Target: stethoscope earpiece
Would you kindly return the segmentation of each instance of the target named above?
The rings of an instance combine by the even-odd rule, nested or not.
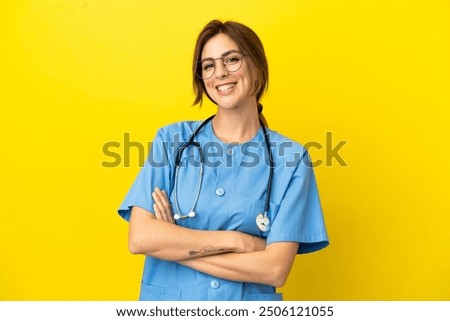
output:
[[[190,212],[186,215],[174,214],[174,219],[177,220],[189,218],[192,218],[196,216],[196,213],[193,211]]]

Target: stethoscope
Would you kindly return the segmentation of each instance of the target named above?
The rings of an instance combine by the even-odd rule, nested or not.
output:
[[[181,145],[177,150],[175,160],[174,194],[174,200],[176,212],[173,219],[177,220],[191,218],[196,216],[195,208],[198,201],[201,189],[204,166],[204,156],[202,148],[199,142],[194,140],[203,127],[211,121],[215,115],[212,115],[201,124],[200,125],[191,136],[189,140]],[[185,149],[189,147],[190,145],[198,149],[200,159],[198,185],[193,204],[188,214],[181,214],[178,202],[178,175],[180,167],[182,155]],[[267,184],[266,199],[263,213],[259,213],[256,217],[256,226],[263,232],[267,232],[270,227],[270,220],[268,216],[271,188],[274,168],[274,164],[267,131],[260,119],[260,124],[263,130],[266,148],[269,158],[269,166],[270,164],[269,176]]]

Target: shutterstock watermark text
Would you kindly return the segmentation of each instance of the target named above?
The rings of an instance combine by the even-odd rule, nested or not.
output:
[[[105,158],[100,165],[107,168],[124,167],[132,167],[132,162],[138,162],[139,167],[143,167],[146,161],[153,167],[164,167],[170,165],[179,149],[185,142],[180,140],[178,133],[171,141],[163,141],[142,143],[131,139],[130,133],[123,133],[123,141],[109,141],[103,144],[102,153]],[[270,164],[265,142],[252,141],[241,144],[226,144],[215,141],[208,141],[199,147],[189,146],[183,151],[180,166],[200,166],[200,152],[203,157],[203,165],[207,167],[233,166],[233,157],[236,153],[240,153],[240,161],[239,166],[246,167],[256,167],[262,162]],[[325,132],[325,142],[312,141],[303,144],[304,150],[297,144],[291,141],[275,142],[269,142],[274,161],[282,162],[285,167],[296,167],[302,161],[308,166],[316,167],[321,166],[338,166],[345,167],[349,166],[341,154],[348,140],[333,141],[333,132]],[[313,159],[306,154],[306,150],[320,155]]]

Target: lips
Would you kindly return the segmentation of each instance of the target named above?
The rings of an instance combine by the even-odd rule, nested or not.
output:
[[[234,82],[232,83],[228,83],[217,86],[216,85],[216,89],[221,93],[224,93],[232,90],[236,85],[236,83]]]

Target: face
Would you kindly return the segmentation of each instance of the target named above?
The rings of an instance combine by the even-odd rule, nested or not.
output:
[[[203,81],[208,94],[217,104],[221,108],[231,109],[238,108],[249,108],[256,105],[256,95],[254,92],[254,78],[251,73],[247,59],[243,56],[242,66],[236,71],[228,71],[225,67],[222,59],[218,59],[214,61],[215,66],[214,75],[210,78]],[[222,58],[223,54],[231,51],[240,52],[237,45],[227,34],[219,33],[206,42],[202,52],[201,59],[212,58],[211,59]]]

